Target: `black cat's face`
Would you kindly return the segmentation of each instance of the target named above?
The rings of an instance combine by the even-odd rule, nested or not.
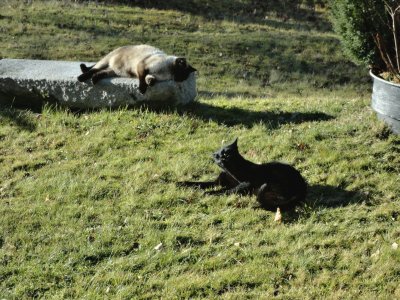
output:
[[[235,159],[239,154],[237,144],[237,139],[235,139],[235,141],[231,144],[223,147],[212,155],[215,163],[219,166],[224,169],[229,167],[230,162],[235,161]]]
[[[197,71],[197,70],[188,64],[187,63],[186,59],[182,57],[178,57],[175,61],[173,70],[174,74],[174,80],[178,82],[181,82],[187,79],[191,73]]]

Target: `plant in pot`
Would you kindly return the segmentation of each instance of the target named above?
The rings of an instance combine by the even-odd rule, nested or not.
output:
[[[395,133],[400,134],[400,0],[333,0],[331,9],[332,15],[331,19],[335,30],[339,35],[343,46],[346,52],[354,62],[368,66],[370,69],[370,74],[373,80],[372,107],[380,118],[384,120],[392,129]]]

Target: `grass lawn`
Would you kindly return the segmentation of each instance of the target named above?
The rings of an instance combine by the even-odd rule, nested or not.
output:
[[[155,45],[169,53],[186,56],[191,64],[198,69],[198,101],[188,106],[157,111],[140,108],[78,112],[47,105],[36,111],[0,105],[0,299],[40,298],[65,299],[177,299],[181,298],[266,299],[400,299],[400,249],[394,250],[393,243],[400,243],[400,138],[390,134],[369,107],[371,89],[367,70],[352,64],[343,56],[337,36],[330,29],[326,12],[302,12],[286,19],[273,10],[263,15],[243,10],[245,1],[233,1],[230,9],[217,6],[219,2],[207,1],[216,8],[210,13],[199,0],[173,11],[171,7],[154,8],[84,4],[65,1],[0,1],[0,57],[94,61],[119,45],[145,43]],[[220,171],[211,161],[210,153],[239,136],[239,148],[245,157],[256,162],[276,160],[288,162],[300,170],[309,183],[308,201],[293,212],[283,214],[283,224],[273,223],[274,213],[257,208],[254,197],[236,196],[206,196],[201,191],[175,186],[176,181],[210,179]]]

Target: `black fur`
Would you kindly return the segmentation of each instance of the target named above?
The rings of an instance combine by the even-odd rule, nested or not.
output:
[[[81,67],[82,74],[78,76],[78,81],[83,82],[84,82],[89,79],[92,78],[95,73],[99,71],[93,68],[95,66],[87,67],[84,63],[80,64],[80,69]]]
[[[304,201],[307,193],[307,184],[299,172],[293,167],[287,164],[276,162],[272,162],[261,164],[252,163],[241,156],[238,150],[236,139],[233,143],[222,148],[213,154],[213,158],[216,164],[223,169],[216,180],[207,182],[193,182],[187,181],[179,183],[182,186],[191,186],[204,189],[216,186],[222,186],[221,190],[208,192],[208,194],[221,194],[225,193],[254,194],[257,196],[257,200],[263,208],[273,210],[279,207],[284,210],[292,208],[297,204]]]
[[[187,79],[191,73],[197,71],[197,70],[187,63],[186,59],[182,57],[177,57],[179,58],[176,58],[173,68],[174,80],[178,82],[181,82]]]
[[[80,66],[82,73],[85,73],[92,69],[94,66],[95,65],[93,65],[89,67],[88,68],[85,64],[81,63],[83,64],[80,64]]]

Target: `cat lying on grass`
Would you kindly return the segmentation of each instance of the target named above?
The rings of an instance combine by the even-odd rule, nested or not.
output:
[[[189,65],[184,57],[179,57],[167,55],[162,51],[154,47],[147,45],[138,45],[134,46],[126,46],[118,48],[107,55],[94,65],[89,67],[84,64],[80,65],[82,73],[78,78],[81,83],[91,78],[94,85],[103,78],[114,77],[131,77],[139,79],[139,90],[143,95],[146,91],[148,86],[154,85],[157,81],[174,80],[178,82],[186,80],[192,72],[197,71],[193,67]]]
[[[207,192],[207,194],[229,194],[233,193],[244,194],[256,194],[257,200],[263,208],[270,210],[276,210],[278,207],[283,210],[292,208],[296,205],[305,200],[307,189],[306,181],[296,169],[290,165],[278,162],[272,162],[261,164],[255,164],[243,158],[239,152],[236,139],[233,143],[222,148],[213,154],[213,158],[216,164],[223,170],[215,180],[206,182],[196,182],[186,181],[178,183],[181,186],[187,186],[205,189],[217,186],[222,186],[220,190]]]

